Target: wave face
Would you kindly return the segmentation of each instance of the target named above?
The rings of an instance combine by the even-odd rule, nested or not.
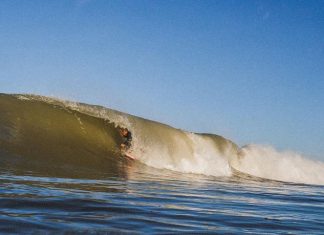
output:
[[[245,174],[266,179],[313,184],[324,184],[324,164],[305,159],[295,154],[280,153],[271,148],[252,145],[240,148],[234,143],[221,136],[209,134],[198,134],[176,129],[167,125],[148,120],[99,106],[85,104],[34,95],[12,95],[0,94],[0,151],[1,167],[11,170],[27,170],[56,174],[64,172],[70,174],[74,172],[105,172],[109,174],[123,175],[130,161],[122,157],[119,147],[122,142],[117,126],[126,127],[132,132],[133,140],[131,151],[138,161],[152,167],[171,170],[186,173],[191,173],[215,176],[228,176]]]

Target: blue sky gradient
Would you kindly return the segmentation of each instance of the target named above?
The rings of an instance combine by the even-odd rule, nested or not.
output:
[[[101,105],[169,124],[176,127],[197,132],[209,132],[222,135],[241,145],[251,143],[270,144],[280,149],[291,149],[324,161],[324,1],[251,1],[107,1],[103,0],[55,1],[27,1],[1,0],[0,5],[0,93],[31,93],[53,96]]]

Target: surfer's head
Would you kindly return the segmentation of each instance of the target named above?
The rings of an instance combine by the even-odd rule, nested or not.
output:
[[[129,131],[127,128],[121,128],[120,131],[121,135],[126,137]]]

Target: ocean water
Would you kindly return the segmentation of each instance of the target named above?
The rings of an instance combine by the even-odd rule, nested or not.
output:
[[[212,233],[240,234],[244,233],[263,234],[323,234],[324,224],[324,187],[239,177],[218,177],[189,174],[185,174],[164,170],[149,169],[136,163],[130,162],[127,167],[129,172],[124,177],[108,175],[104,173],[91,174],[91,178],[61,178],[44,176],[30,172],[26,174],[2,171],[0,177],[1,188],[0,193],[0,233],[69,232],[100,233],[110,232],[127,233]]]
[[[314,161],[294,152],[280,152],[269,146],[248,145],[240,147],[231,141],[219,135],[190,133],[162,124],[101,107],[37,96],[0,94],[0,233],[19,234],[67,233],[104,234],[108,233],[127,234],[173,234],[193,233],[201,234],[324,234],[324,162]],[[128,159],[118,147],[123,140],[118,132],[118,126],[128,127],[133,133],[132,153],[137,160]]]

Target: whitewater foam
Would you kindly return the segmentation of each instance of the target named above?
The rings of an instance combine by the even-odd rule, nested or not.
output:
[[[270,146],[252,145],[247,145],[240,149],[237,159],[231,162],[233,168],[241,172],[254,176],[262,178],[282,181],[298,183],[316,184],[323,185],[324,183],[324,163],[307,159],[301,155],[290,151],[279,152]]]
[[[150,166],[157,168],[162,168],[185,173],[201,174],[215,176],[229,176],[232,174],[227,157],[222,154],[215,146],[211,138],[188,132],[183,132],[186,134],[180,138],[175,138],[172,145],[167,145],[158,143],[148,147],[142,146],[140,153],[139,151],[141,161]]]

